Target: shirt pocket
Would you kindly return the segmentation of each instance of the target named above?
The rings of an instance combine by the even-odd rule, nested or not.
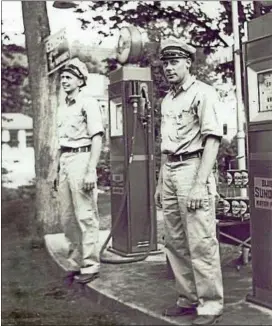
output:
[[[81,136],[86,133],[86,124],[84,116],[80,113],[77,112],[70,115],[67,120],[67,129],[68,129],[71,136],[75,136],[77,137]]]
[[[172,111],[168,111],[170,112],[167,112],[162,115],[162,135],[163,139],[168,139],[168,138],[173,141],[175,141],[177,136],[177,121],[175,113]]]
[[[176,120],[177,136],[179,139],[183,138],[189,134],[192,130],[194,126],[196,117],[193,111],[194,110],[188,109],[183,109],[176,113]]]

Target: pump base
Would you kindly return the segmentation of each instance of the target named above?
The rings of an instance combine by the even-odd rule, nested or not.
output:
[[[246,297],[246,301],[269,309],[272,309],[272,302],[263,301],[263,300],[256,298],[257,297],[250,294],[249,293]]]
[[[147,251],[138,252],[134,253],[126,253],[118,250],[112,247],[108,247],[107,250],[110,252],[122,257],[128,257],[126,258],[133,257],[140,257],[146,254]],[[160,248],[156,248],[158,249],[152,250],[150,251],[149,255],[156,255],[163,254],[163,250]]]

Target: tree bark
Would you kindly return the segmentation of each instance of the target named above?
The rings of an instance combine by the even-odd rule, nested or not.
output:
[[[44,234],[55,232],[58,230],[59,223],[58,214],[58,207],[56,199],[53,199],[51,194],[52,184],[51,176],[54,175],[54,161],[56,157],[56,119],[57,97],[57,74],[48,76],[47,71],[47,62],[44,39],[50,35],[50,30],[48,16],[46,6],[46,1],[22,1],[22,8],[29,68],[29,75],[31,91],[33,112],[33,117],[35,160],[36,184],[36,222],[41,228]]]

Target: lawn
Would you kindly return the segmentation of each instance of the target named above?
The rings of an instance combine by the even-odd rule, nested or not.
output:
[[[8,190],[2,187],[2,307],[1,311],[2,325],[5,326],[12,325],[16,326],[63,325],[116,325],[119,318],[118,312],[113,312],[87,299],[80,293],[64,285],[64,275],[52,260],[41,242],[33,242],[33,222],[34,218],[33,203],[33,199],[22,199],[20,194],[14,190]]]

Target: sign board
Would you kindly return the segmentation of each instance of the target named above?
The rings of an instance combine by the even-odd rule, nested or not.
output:
[[[55,34],[49,36],[45,41],[46,53],[47,57],[48,69],[48,74],[52,73],[64,65],[70,58],[69,44],[68,42],[66,29],[61,29],[60,31]]]
[[[254,180],[254,196],[255,208],[261,209],[272,210],[272,178],[267,178],[255,177]]]
[[[263,112],[272,111],[272,71],[268,71],[267,72],[259,73],[258,76],[259,98],[259,112]]]
[[[110,101],[110,123],[111,137],[118,136],[123,136],[123,110],[121,98],[120,98]]]

